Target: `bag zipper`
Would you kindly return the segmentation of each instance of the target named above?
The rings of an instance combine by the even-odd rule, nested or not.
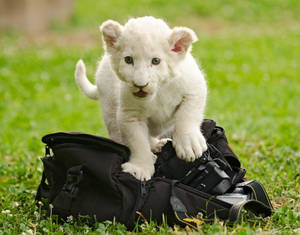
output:
[[[142,210],[140,209],[144,206],[146,198],[148,194],[148,184],[149,184],[151,180],[149,181],[140,181],[140,188],[139,195],[137,197],[136,203],[134,207],[134,210],[131,217],[130,221],[137,221],[138,216],[140,216],[135,212]]]

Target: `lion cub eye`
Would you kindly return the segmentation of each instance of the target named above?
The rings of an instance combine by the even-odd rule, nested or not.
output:
[[[124,59],[127,64],[133,64],[134,62],[132,57],[130,56],[126,56]]]
[[[158,58],[153,58],[152,61],[153,66],[154,65],[158,65],[160,63],[160,59]]]

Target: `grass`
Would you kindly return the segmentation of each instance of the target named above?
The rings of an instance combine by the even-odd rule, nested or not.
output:
[[[91,78],[96,68],[96,63],[102,52],[97,26],[105,19],[112,18],[125,22],[130,16],[153,15],[164,18],[172,25],[185,25],[196,29],[200,41],[193,47],[193,54],[200,61],[209,85],[209,93],[206,116],[214,119],[225,128],[231,146],[239,156],[248,178],[256,179],[264,184],[275,207],[275,212],[272,217],[263,219],[257,218],[245,221],[232,227],[224,226],[221,221],[201,226],[197,231],[152,223],[139,225],[141,234],[201,233],[214,234],[299,234],[300,222],[300,183],[300,154],[299,150],[300,136],[299,94],[300,90],[300,5],[296,0],[274,1],[265,0],[261,1],[199,1],[193,0],[188,3],[181,1],[144,0],[112,1],[81,0],[76,2],[76,7],[70,25],[63,25],[54,22],[48,34],[33,38],[20,33],[7,33],[0,35],[0,163],[0,234],[71,234],[76,233],[106,234],[122,234],[127,232],[124,226],[114,222],[97,223],[91,228],[77,221],[59,225],[52,222],[54,218],[45,219],[35,205],[34,196],[42,173],[42,165],[39,159],[43,154],[43,145],[40,140],[43,135],[57,131],[81,131],[101,135],[107,135],[102,121],[98,103],[85,98],[75,85],[73,77],[75,63],[80,58],[84,59],[88,67],[88,73]]]

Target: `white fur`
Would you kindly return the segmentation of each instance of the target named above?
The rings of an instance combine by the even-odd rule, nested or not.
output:
[[[200,156],[207,148],[205,140],[200,130],[200,126],[203,119],[207,90],[203,74],[190,53],[192,43],[197,40],[195,33],[190,29],[183,27],[176,27],[171,30],[163,20],[150,17],[130,19],[124,26],[112,20],[105,21],[100,28],[105,46],[105,53],[99,64],[96,74],[96,85],[92,85],[85,76],[85,64],[80,60],[77,64],[75,75],[77,84],[86,95],[93,99],[99,98],[102,108],[104,120],[111,138],[116,141],[127,145],[131,151],[130,161],[122,165],[123,170],[130,173],[140,180],[149,180],[154,172],[155,155],[151,152],[160,151],[161,147],[166,143],[166,139],[159,140],[159,136],[168,131],[173,130],[173,145],[179,158],[189,161],[193,161]],[[140,90],[133,84],[140,86],[148,85],[141,89],[143,95],[148,93],[148,97],[138,97],[132,94]],[[130,55],[134,60],[134,64],[127,64],[123,58]],[[151,64],[152,58],[160,58],[161,62],[157,65]]]
[[[75,75],[77,85],[81,88],[81,89],[89,98],[97,100],[98,98],[98,88],[89,82],[87,77],[86,76],[86,71],[85,66],[82,60],[79,60],[76,67],[78,68]]]

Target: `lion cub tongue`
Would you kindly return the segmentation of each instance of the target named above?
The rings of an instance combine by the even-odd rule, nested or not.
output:
[[[134,92],[133,94],[138,97],[143,98],[151,95],[151,93],[145,92],[141,90],[137,91],[139,92]]]

